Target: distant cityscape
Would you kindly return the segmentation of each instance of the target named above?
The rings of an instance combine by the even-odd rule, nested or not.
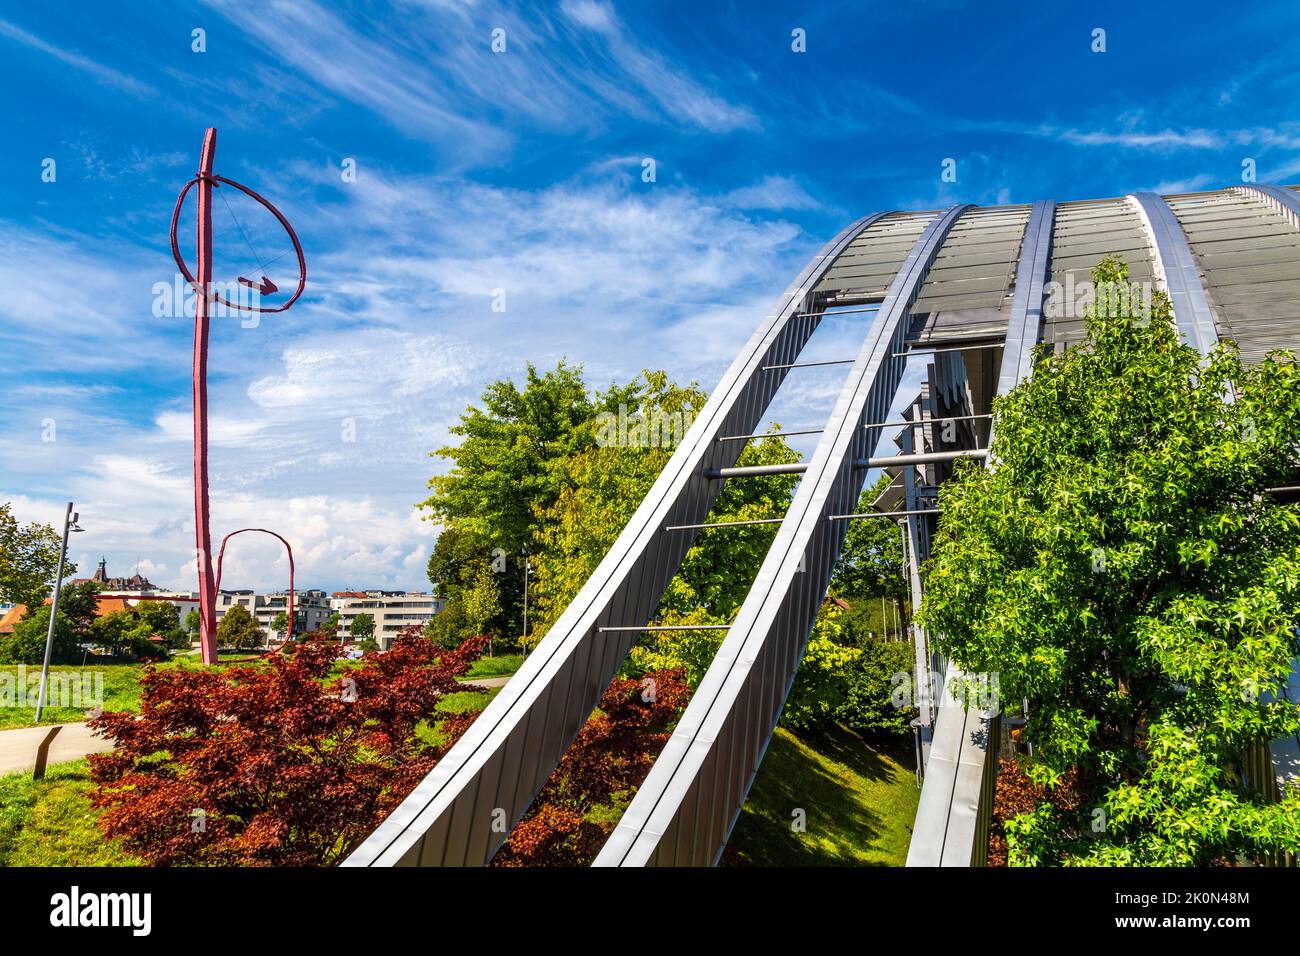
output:
[[[381,650],[387,650],[402,629],[424,624],[445,607],[445,601],[432,593],[400,590],[368,589],[329,592],[315,588],[294,589],[293,596],[293,632],[299,635],[319,630],[337,613],[339,635],[346,635],[353,621],[361,614],[369,614],[374,621],[373,638]],[[74,578],[72,584],[94,581],[102,588],[96,596],[96,615],[101,616],[131,608],[148,601],[167,602],[175,607],[179,626],[184,630],[190,612],[199,610],[199,592],[169,590],[155,585],[139,573],[128,576],[109,576],[106,559],[102,558],[91,578]],[[223,589],[217,594],[216,615],[218,625],[227,611],[236,606],[244,607],[270,637],[275,633],[272,625],[277,616],[288,609],[290,595],[287,590]],[[23,604],[0,609],[0,634],[11,633],[28,611]]]

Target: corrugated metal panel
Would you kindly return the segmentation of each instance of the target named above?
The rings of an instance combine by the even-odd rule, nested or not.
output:
[[[1187,237],[1201,273],[1220,337],[1236,341],[1245,362],[1260,362],[1272,349],[1297,347],[1300,336],[1300,232],[1262,196],[1233,190],[1165,197]]]
[[[927,225],[937,217],[937,211],[894,213],[884,217],[852,241],[836,259],[814,291],[827,295],[827,305],[841,305],[883,300],[892,279]]]
[[[1137,211],[1124,198],[1061,202],[1057,208],[1053,237],[1050,281],[1067,290],[1091,282],[1091,271],[1099,261],[1109,255],[1117,255],[1128,263],[1131,281],[1150,281],[1153,274],[1152,256],[1147,236]],[[1044,340],[1052,343],[1058,351],[1081,340],[1084,333],[1083,316],[1075,313],[1073,296],[1065,295],[1055,300],[1066,307],[1050,309],[1046,317]]]

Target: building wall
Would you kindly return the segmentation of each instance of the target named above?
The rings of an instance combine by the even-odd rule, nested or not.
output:
[[[259,627],[267,632],[268,636],[275,636],[272,627],[272,622],[279,613],[288,610],[288,591],[283,591],[261,594],[250,591],[222,591],[217,595],[216,613],[218,625],[229,609],[235,606],[242,606],[256,618]],[[327,622],[333,613],[328,597],[324,591],[316,589],[294,591],[294,633],[299,635],[318,630]]]
[[[370,614],[375,621],[374,636],[381,649],[387,650],[400,632],[406,627],[421,626],[442,610],[443,601],[428,593],[367,592],[363,597],[353,594],[336,594],[330,601],[334,611],[339,614],[339,633],[346,636],[353,621],[361,614]]]

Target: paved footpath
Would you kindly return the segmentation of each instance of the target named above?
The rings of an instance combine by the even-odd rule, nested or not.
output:
[[[462,683],[482,688],[499,688],[504,686],[511,679],[511,675],[506,676],[470,679],[463,680]]]
[[[11,729],[0,731],[0,775],[33,770],[39,745],[53,725]],[[48,765],[75,760],[88,754],[106,752],[113,749],[112,741],[92,734],[85,723],[70,723],[63,726],[51,745],[47,761]]]

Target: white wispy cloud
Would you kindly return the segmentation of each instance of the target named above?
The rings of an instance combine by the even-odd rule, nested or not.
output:
[[[271,527],[293,540],[302,585],[422,587],[426,557],[438,530],[415,510],[431,474],[444,466],[427,452],[449,441],[448,427],[490,380],[519,374],[526,358],[546,367],[562,357],[585,364],[592,385],[630,379],[648,364],[710,388],[817,241],[787,221],[755,218],[736,202],[677,186],[579,179],[532,191],[366,169],[356,183],[341,185],[332,170],[294,168],[302,195],[284,198],[319,234],[336,236],[333,245],[313,249],[308,293],[286,320],[214,330],[210,363],[210,460],[214,535],[247,525]],[[103,551],[124,572],[141,557],[155,563],[158,583],[192,588],[192,492],[187,321],[171,320],[167,342],[158,341],[162,324],[133,329],[126,313],[102,330],[104,347],[81,377],[62,386],[52,369],[42,389],[18,394],[9,419],[0,419],[0,484],[26,495],[14,500],[22,518],[57,514],[59,500],[76,499],[88,531],[77,543],[89,560]],[[46,446],[38,441],[39,412],[54,402],[95,404],[85,384],[131,377],[141,358],[175,362],[170,388],[150,414]],[[27,269],[53,269],[49,297],[84,273],[92,278],[57,321],[72,329],[87,295],[114,301],[149,277],[72,237],[38,246],[23,238]],[[277,583],[286,573],[274,544],[241,539],[227,566],[227,583],[259,586]],[[506,312],[491,309],[496,289],[506,292]],[[57,258],[79,249],[78,257],[59,272]],[[106,406],[127,408],[134,398],[116,395]],[[11,463],[20,458],[33,468],[19,475]],[[785,188],[779,180],[755,184],[761,190]]]
[[[0,35],[15,41],[31,49],[54,58],[61,63],[92,77],[99,82],[131,95],[145,97],[156,95],[154,88],[131,76],[104,65],[81,54],[55,45],[7,20],[0,19]]]
[[[286,0],[267,6],[250,6],[230,0],[209,0],[210,5],[280,60],[331,93],[366,108],[409,135],[436,143],[452,167],[498,163],[515,141],[521,123],[542,129],[590,128],[616,116],[666,120],[721,132],[759,126],[754,111],[732,103],[689,75],[685,66],[639,40],[623,27],[611,7],[593,3],[562,5],[563,17],[550,18],[522,5],[485,9],[445,3],[415,5],[391,24],[375,19],[353,24],[340,12],[310,0]],[[504,30],[504,52],[492,51],[493,30]],[[553,54],[558,47],[566,51],[565,63]]]

